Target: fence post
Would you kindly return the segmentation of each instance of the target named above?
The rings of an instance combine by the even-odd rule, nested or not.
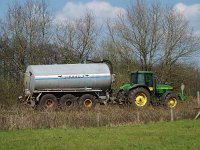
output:
[[[198,111],[198,112],[194,119],[197,119],[200,115],[200,94],[198,90],[197,93],[197,97],[198,109],[197,107]]]
[[[140,114],[138,110],[137,113],[137,123],[140,123]]]
[[[197,97],[198,109],[200,106],[200,94],[198,90],[197,92]]]
[[[171,122],[175,121],[174,120],[174,115],[173,108],[170,109],[171,118]]]
[[[101,126],[100,125],[100,113],[97,113],[97,127]]]

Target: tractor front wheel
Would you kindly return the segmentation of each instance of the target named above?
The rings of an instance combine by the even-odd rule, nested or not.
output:
[[[144,88],[141,87],[134,89],[130,91],[129,95],[129,99],[132,103],[133,107],[144,107],[149,105],[150,101],[150,93]]]
[[[176,107],[176,106],[178,102],[178,98],[175,94],[171,93],[172,94],[168,94],[165,99],[165,106],[170,107],[168,108],[172,108]]]

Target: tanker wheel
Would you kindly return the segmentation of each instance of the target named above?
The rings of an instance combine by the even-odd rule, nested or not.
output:
[[[170,107],[168,108],[173,108],[177,106],[178,100],[178,98],[175,94],[171,93],[172,94],[168,94],[165,99],[165,106]]]
[[[132,106],[135,107],[145,107],[149,105],[150,101],[150,93],[144,88],[140,87],[135,89],[134,89],[130,91],[129,95],[129,99],[132,103]]]
[[[46,94],[42,96],[38,105],[39,110],[45,110],[49,111],[54,110],[57,108],[58,104],[58,102],[56,96],[52,94]]]
[[[60,100],[60,105],[62,109],[67,108],[71,108],[77,106],[77,101],[75,96],[71,94],[65,94],[67,95],[63,95]]]
[[[85,108],[95,108],[96,104],[96,101],[94,96],[90,94],[86,94],[82,95],[79,99],[80,103],[81,101],[81,106]]]

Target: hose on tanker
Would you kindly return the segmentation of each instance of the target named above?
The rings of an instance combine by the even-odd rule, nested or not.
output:
[[[113,69],[111,61],[107,60],[102,59],[104,60],[100,61],[96,61],[92,60],[86,60],[86,62],[99,63],[105,63],[109,66],[111,74],[113,74]]]

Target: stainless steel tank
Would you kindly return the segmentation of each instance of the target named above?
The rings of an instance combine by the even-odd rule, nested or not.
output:
[[[110,69],[108,65],[104,63],[92,63],[90,64],[67,64],[45,65],[32,65],[28,66],[26,71],[25,74],[25,91],[32,93],[35,91],[42,90],[65,90],[69,89],[78,90],[83,89],[100,90],[104,91],[110,88],[112,80],[112,77]]]

